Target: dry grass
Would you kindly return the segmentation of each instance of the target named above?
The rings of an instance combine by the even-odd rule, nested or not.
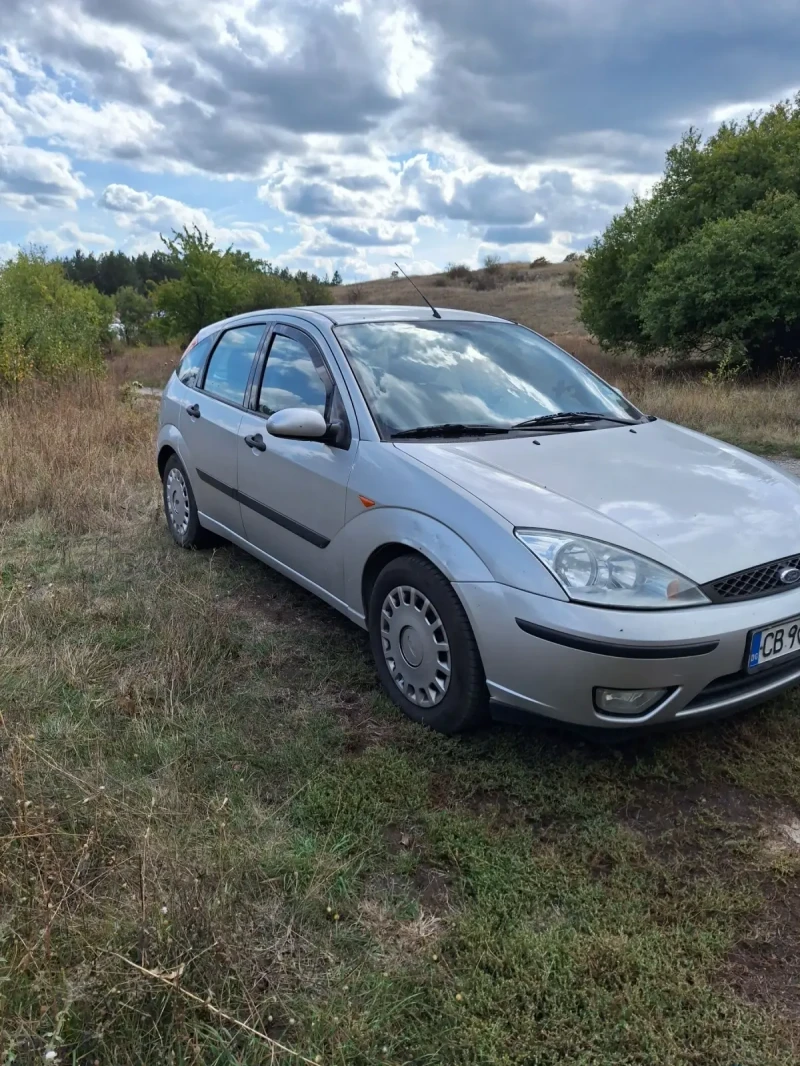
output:
[[[579,335],[585,333],[577,320],[575,290],[564,286],[562,279],[575,268],[569,264],[556,264],[531,270],[528,263],[502,264],[496,271],[474,270],[469,277],[450,278],[447,273],[417,277],[413,279],[435,305],[511,318],[548,335],[556,333],[571,333]],[[376,304],[422,304],[420,297],[403,277],[340,286],[332,291],[337,302]],[[475,286],[484,285],[490,286],[482,290]]]
[[[711,385],[689,379],[674,381],[666,374],[634,374],[629,376],[621,375],[615,381],[641,409],[753,451],[769,455],[783,453],[800,457],[800,381],[771,380],[750,384]]]
[[[595,750],[555,732],[495,728],[473,738],[447,740],[405,722],[378,692],[363,635],[326,607],[237,551],[180,552],[163,529],[152,447],[154,408],[130,406],[108,385],[82,384],[4,405],[0,425],[6,477],[0,575],[0,1062],[34,1064],[52,1050],[62,1065],[288,1066],[302,1060],[343,1066],[553,1066],[582,1061],[604,1066],[754,1063],[793,1066],[800,1047],[796,1014],[785,990],[800,977],[800,862],[796,851],[765,846],[800,810],[800,730],[796,699],[788,695],[759,714],[626,750]],[[110,455],[115,478],[101,478]]]
[[[17,395],[0,398],[0,523],[21,519],[39,511],[48,513],[61,531],[75,533],[115,529],[138,504],[141,486],[151,480],[153,459],[149,446],[154,426],[152,404],[120,402],[117,389],[107,381],[86,376],[61,387],[37,383],[26,386]]]
[[[603,352],[589,337],[564,333],[550,338],[622,391],[644,411],[762,454],[785,454],[800,456],[800,377],[796,374],[782,374],[756,380],[745,377],[727,382],[714,380],[707,369],[661,361],[646,361],[630,356],[618,356]]]
[[[174,346],[154,346],[126,349],[121,353],[113,355],[108,361],[108,368],[110,379],[117,384],[127,383],[135,381],[144,386],[153,387],[162,387],[181,358],[181,350]]]

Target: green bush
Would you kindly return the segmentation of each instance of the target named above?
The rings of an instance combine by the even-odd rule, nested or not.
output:
[[[220,251],[200,229],[186,229],[169,239],[162,238],[169,254],[169,262],[177,276],[160,284],[153,290],[155,303],[162,313],[168,335],[181,341],[189,340],[203,326],[239,313],[267,308],[329,303],[332,283],[300,269],[293,274],[286,268],[276,269],[269,263],[254,259],[249,253],[230,249]]]
[[[800,353],[800,201],[795,193],[773,194],[749,211],[708,223],[657,263],[641,303],[642,328],[657,346],[685,354],[713,343],[726,353],[733,347],[742,347],[752,364],[763,367],[773,361],[775,353],[792,354]]]
[[[499,272],[501,265],[501,259],[499,255],[493,254],[487,254],[484,258],[483,262],[485,271],[490,274],[495,274]]]
[[[683,352],[740,350],[756,371],[800,354],[800,289],[798,282],[798,197],[800,193],[800,95],[794,102],[781,104],[743,123],[724,124],[706,143],[692,130],[668,153],[665,173],[649,198],[636,198],[610,225],[588,252],[578,283],[582,321],[608,351],[630,349],[643,355],[669,348]]]
[[[182,341],[190,339],[205,325],[234,314],[246,298],[248,271],[242,268],[234,255],[217,249],[207,235],[196,229],[185,228],[170,239],[162,238],[168,251],[170,259],[180,271],[180,277],[161,283],[154,291],[155,304],[164,315],[165,325],[169,335]]]
[[[46,260],[43,250],[19,251],[16,258],[0,267],[0,386],[15,385],[33,376],[53,379],[73,370],[103,370],[103,346],[110,341],[110,327],[114,312],[113,300],[100,294],[95,288],[79,286],[67,280],[61,263]]]
[[[451,280],[469,280],[471,276],[472,272],[470,268],[464,264],[450,263],[445,270],[447,277]]]
[[[472,285],[477,291],[490,291],[499,288],[499,271],[489,271],[478,274],[473,280]]]
[[[248,277],[242,296],[236,308],[236,313],[270,308],[295,306],[303,302],[300,290],[296,282],[292,280],[285,280],[277,275],[261,272],[257,272]]]
[[[580,276],[580,270],[574,268],[561,275],[559,282],[560,285],[565,288],[576,288],[578,284]]]

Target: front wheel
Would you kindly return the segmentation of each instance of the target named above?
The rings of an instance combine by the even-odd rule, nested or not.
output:
[[[200,525],[195,499],[187,473],[176,455],[171,455],[165,466],[163,476],[163,495],[164,509],[170,533],[178,545],[185,548],[204,547],[211,543],[211,534]]]
[[[484,671],[473,632],[463,607],[451,584],[431,563],[416,555],[407,555],[391,561],[379,575],[372,589],[368,609],[368,624],[371,647],[382,684],[395,704],[409,717],[440,732],[451,734],[477,727],[486,717],[487,695]]]

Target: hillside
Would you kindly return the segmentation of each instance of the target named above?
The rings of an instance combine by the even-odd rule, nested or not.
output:
[[[526,263],[501,264],[492,271],[482,269],[469,272],[468,276],[453,278],[446,273],[413,277],[415,282],[435,305],[496,315],[518,321],[552,338],[570,350],[586,346],[586,331],[578,321],[576,294],[573,281],[576,268],[574,264],[562,263],[533,268]],[[420,302],[420,298],[409,283],[402,276],[342,286],[334,290],[336,301],[342,303],[391,304],[412,304]]]

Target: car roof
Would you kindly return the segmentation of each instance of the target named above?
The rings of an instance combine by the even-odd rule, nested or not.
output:
[[[249,321],[261,315],[283,315],[318,323],[323,322],[335,325],[388,321],[417,321],[431,319],[432,313],[426,305],[401,306],[391,305],[352,305],[331,304],[258,310],[235,316],[206,326],[198,334],[198,339],[219,328]],[[508,321],[497,317],[469,311],[437,307],[438,312],[443,320]]]

